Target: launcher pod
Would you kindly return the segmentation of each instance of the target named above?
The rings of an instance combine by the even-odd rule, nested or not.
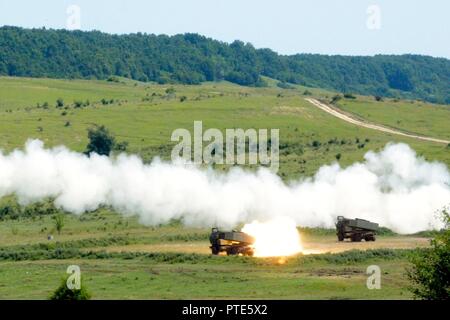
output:
[[[379,226],[377,223],[372,222],[362,219],[348,219],[342,216],[338,216],[337,219],[336,226],[337,236],[339,241],[343,241],[346,239],[351,239],[351,241],[359,242],[363,239],[366,241],[375,241],[375,236]]]

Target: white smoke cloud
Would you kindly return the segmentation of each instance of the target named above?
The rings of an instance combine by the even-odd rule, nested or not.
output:
[[[235,168],[226,174],[179,164],[166,163],[156,160],[146,165],[136,156],[121,155],[114,159],[94,154],[90,157],[71,151],[64,147],[45,149],[40,140],[29,140],[24,151],[16,150],[9,154],[0,153],[0,198],[14,193],[23,205],[49,197],[55,198],[56,205],[71,213],[80,214],[106,204],[125,215],[138,215],[142,223],[151,225],[168,222],[172,219],[182,219],[186,225],[232,227],[239,223],[283,217],[293,218],[298,225],[314,227],[333,227],[336,216],[341,215],[351,218],[359,217],[375,221],[400,233],[410,233],[443,227],[435,212],[450,203],[450,173],[444,164],[427,162],[418,156],[407,144],[389,144],[380,153],[368,152],[365,156],[365,161],[342,169],[338,164],[322,166],[314,177],[286,184],[277,176],[264,169],[254,172],[247,172]]]

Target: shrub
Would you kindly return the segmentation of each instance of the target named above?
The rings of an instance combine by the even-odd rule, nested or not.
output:
[[[344,93],[344,98],[349,99],[356,99],[356,98],[353,94],[349,93]]]
[[[117,151],[123,152],[127,150],[129,143],[126,141],[122,141],[117,143],[114,145],[114,150]]]
[[[96,126],[96,127],[88,129],[88,136],[89,142],[85,153],[89,154],[90,153],[94,152],[100,155],[105,155],[109,156],[110,153],[113,149],[115,145],[115,139],[113,135],[109,131],[106,127],[102,126]]]
[[[50,297],[50,300],[88,300],[91,298],[91,294],[88,291],[83,283],[83,279],[81,279],[81,285],[80,289],[69,289],[67,285],[67,278],[64,279],[62,279],[60,286],[56,289]]]
[[[377,231],[378,236],[379,235],[388,236],[392,236],[396,235],[396,233],[390,229],[386,227],[379,227]]]
[[[107,81],[110,82],[114,82],[118,83],[119,82],[119,78],[115,76],[111,76],[109,77],[108,77]]]
[[[428,300],[450,300],[450,214],[447,208],[442,211],[442,219],[445,225],[444,230],[435,237],[431,242],[432,247],[429,249],[417,249],[410,259],[413,265],[407,272],[408,277],[412,283],[410,289],[416,298]]]
[[[330,102],[331,104],[335,104],[342,99],[342,96],[338,95],[335,95]]]
[[[53,216],[55,228],[57,230],[58,234],[60,234],[64,226],[64,214],[60,213],[59,213],[54,216]]]
[[[175,88],[171,87],[170,87],[166,89],[165,92],[167,95],[171,95],[175,93],[176,92]]]
[[[26,217],[30,217],[55,214],[57,211],[52,200],[51,199],[47,199],[47,200],[36,203],[31,204],[24,208],[22,214]]]
[[[341,153],[337,153],[339,154],[335,154],[337,155],[335,156],[338,161],[341,159]]]
[[[8,201],[8,202],[1,205],[0,206],[0,220],[7,219],[5,218],[13,219],[17,219],[20,215],[20,209],[19,205],[15,202]]]
[[[56,107],[57,107],[59,108],[64,106],[64,102],[62,98],[58,98],[56,102]]]

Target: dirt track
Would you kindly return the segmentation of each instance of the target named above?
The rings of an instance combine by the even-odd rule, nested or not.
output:
[[[326,112],[330,114],[347,122],[363,127],[397,135],[399,135],[416,139],[428,141],[440,143],[449,144],[450,142],[449,140],[438,139],[434,138],[405,133],[400,131],[362,121],[354,118],[349,115],[344,113],[336,108],[334,108],[319,101],[315,99],[311,98],[306,98],[305,100],[316,106]]]
[[[430,245],[430,240],[426,238],[404,236],[386,237],[378,237],[375,242],[350,242],[348,241],[340,242],[333,236],[331,237],[327,237],[316,239],[314,238],[310,240],[306,238],[303,242],[304,254],[327,253],[327,252],[334,253],[356,249],[363,250],[384,248],[399,249],[408,249],[420,247],[426,247]]]
[[[430,245],[429,239],[425,238],[403,236],[387,237],[380,237],[374,242],[367,242],[363,241],[358,243],[352,242],[338,242],[335,236],[320,236],[322,237],[304,238],[302,244],[304,249],[303,254],[336,253],[356,249],[362,250],[382,248],[402,249],[422,247],[426,247]],[[187,243],[172,243],[150,244],[139,244],[119,246],[114,246],[103,248],[95,248],[95,250],[105,250],[109,252],[166,252],[189,253],[210,254],[209,242],[202,241]]]

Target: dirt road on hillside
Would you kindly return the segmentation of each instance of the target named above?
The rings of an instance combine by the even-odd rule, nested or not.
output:
[[[388,128],[380,125],[373,124],[356,119],[348,115],[337,109],[323,103],[315,99],[311,98],[306,98],[305,100],[326,112],[340,119],[358,126],[376,130],[383,132],[407,137],[422,140],[446,144],[450,144],[450,140],[446,140],[429,137],[405,133],[397,130]]]

